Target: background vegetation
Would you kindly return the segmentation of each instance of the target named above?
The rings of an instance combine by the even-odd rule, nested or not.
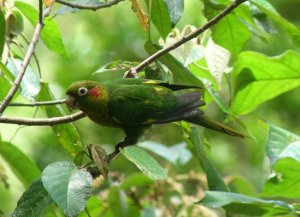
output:
[[[299,90],[300,82],[300,33],[299,0],[252,0],[244,3],[194,40],[189,41],[171,53],[173,57],[168,54],[155,63],[160,67],[159,73],[139,71],[139,76],[153,77],[173,82],[194,84],[202,81],[205,87],[204,97],[207,104],[204,109],[208,117],[228,123],[251,137],[246,139],[234,138],[183,123],[157,125],[147,132],[138,144],[139,149],[129,149],[110,164],[108,179],[99,178],[93,182],[93,193],[90,197],[91,180],[71,163],[76,155],[88,144],[99,144],[109,153],[124,136],[120,130],[102,127],[85,118],[70,124],[54,126],[24,126],[5,124],[0,116],[0,199],[0,215],[7,216],[13,212],[15,216],[77,216],[132,216],[220,216],[241,214],[274,216],[281,215],[291,216],[299,214],[300,184],[299,180],[300,166]],[[75,81],[86,79],[101,81],[123,76],[126,70],[144,60],[157,48],[145,45],[147,41],[160,46],[168,45],[181,38],[185,31],[190,31],[201,26],[233,2],[228,0],[135,1],[122,1],[110,7],[94,10],[79,10],[71,11],[58,1],[52,4],[50,16],[46,18],[45,25],[31,61],[19,90],[12,101],[24,103],[60,99],[64,99],[66,88]],[[0,80],[0,101],[5,98],[25,56],[38,20],[38,1],[7,1],[1,1],[0,50],[2,57]],[[4,113],[5,117],[27,117],[31,118],[61,116],[70,113],[63,105],[36,107],[7,107]],[[87,182],[85,188],[80,190],[83,200],[77,201],[78,195],[69,190],[59,188],[63,180],[69,183],[70,176],[56,178],[55,174],[69,174],[64,170],[71,170]],[[82,0],[76,2],[84,5],[107,4],[102,2]],[[148,159],[145,165],[141,165],[140,159],[134,155],[134,151]],[[149,26],[142,23],[141,13],[149,18]],[[56,196],[50,186],[52,182],[59,190]],[[38,179],[43,172],[43,183]],[[63,161],[65,165],[51,164]],[[152,162],[149,154],[159,163]],[[84,210],[86,198],[88,210]],[[150,17],[149,4],[153,10]],[[177,10],[171,7],[172,3],[176,5]],[[140,2],[140,6],[134,6],[135,2]],[[11,45],[7,53],[7,44]]]

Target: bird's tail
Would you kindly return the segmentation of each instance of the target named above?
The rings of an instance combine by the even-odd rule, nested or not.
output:
[[[185,121],[202,126],[206,128],[207,128],[221,132],[228,135],[240,137],[244,138],[248,137],[246,135],[224,124],[213,120],[211,120],[203,115],[198,115],[194,117],[186,120]]]

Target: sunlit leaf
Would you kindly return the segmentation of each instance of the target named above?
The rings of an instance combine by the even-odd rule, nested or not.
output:
[[[288,50],[281,55],[273,57],[269,57],[259,53],[248,51],[246,51],[240,54],[234,69],[234,73],[237,77],[236,93],[231,106],[233,112],[238,115],[249,113],[262,103],[288,91],[300,86],[300,54],[292,50]]]
[[[229,51],[218,45],[214,43],[215,42],[211,39],[210,39],[205,49],[205,58],[211,74],[213,75],[219,86],[221,86],[222,78],[225,71],[228,66],[229,62],[231,56]]]
[[[67,150],[70,155],[75,156],[78,152],[82,151],[83,147],[80,136],[77,130],[74,126],[72,122],[67,124],[57,125],[52,126],[52,128],[56,135],[61,145]],[[48,117],[55,117],[64,116],[64,113],[61,107],[61,105],[57,105],[55,106],[47,106],[45,109]],[[42,101],[55,100],[48,86],[48,84],[44,83],[42,83],[42,87],[41,91],[39,95],[39,99]]]
[[[176,165],[183,165],[187,163],[192,157],[192,156],[191,152],[187,149],[187,147],[185,143],[181,143],[168,147],[159,143],[148,141],[144,141],[146,142],[139,143],[138,146],[145,148],[164,158],[170,162]]]
[[[261,196],[266,197],[278,197],[298,199],[300,198],[300,162],[292,158],[280,158],[275,164],[273,168],[275,172],[267,181],[264,186],[262,191]],[[300,149],[298,145],[297,149],[298,151],[298,158]]]
[[[23,185],[27,187],[33,180],[40,176],[41,173],[39,169],[35,163],[26,155],[22,152],[15,146],[9,143],[5,142],[0,142],[0,154],[5,160],[6,161],[13,172],[18,178],[22,183]]]
[[[41,88],[40,85],[40,81],[38,76],[36,72],[34,72],[30,65],[28,65],[25,72],[24,76],[21,82],[21,94],[26,98],[30,100],[33,100],[39,92]],[[18,59],[9,59],[7,65],[7,69],[15,76],[17,76],[19,72],[20,68],[22,64],[22,60]]]
[[[141,4],[140,0],[131,0],[132,4],[132,8],[133,10],[136,14],[138,18],[138,19],[142,26],[145,31],[148,31],[149,25],[149,19],[147,15],[144,11],[143,6]]]
[[[207,191],[205,193],[205,197],[198,202],[201,205],[211,208],[224,208],[226,211],[239,214],[243,214],[249,216],[261,216],[265,215],[272,216],[277,216],[290,214],[292,217],[294,213],[295,215],[293,208],[288,204],[282,201],[270,200],[265,200],[240,194],[233,193],[229,192]]]
[[[68,55],[65,49],[61,35],[59,28],[54,19],[51,19],[47,17],[44,21],[44,27],[41,33],[41,37],[47,47],[51,50],[61,55],[66,58],[68,58]],[[17,0],[14,4],[26,17],[31,23],[32,25],[36,25],[38,21],[38,12],[35,8],[28,4],[24,2],[18,1]]]
[[[93,180],[90,174],[86,171],[82,169],[77,169],[74,163],[67,162],[57,162],[49,165],[45,168],[42,174],[42,181],[45,188],[47,190],[51,197],[67,216],[75,216],[84,209],[87,199],[91,196],[92,180]]]
[[[224,48],[230,51],[230,52],[234,58],[236,58],[244,46],[247,41],[248,41],[252,34],[248,27],[242,22],[241,18],[237,16],[234,14],[229,14],[224,17],[215,25],[213,25],[211,29],[212,33],[212,38],[215,43]],[[220,13],[220,10],[215,10],[211,5],[208,0],[205,4],[206,4],[206,10],[204,11],[209,11],[210,13],[209,18],[211,18],[217,14]]]
[[[160,179],[165,179],[167,178],[167,174],[165,170],[158,164],[156,160],[149,155],[144,150],[134,146],[133,146],[122,149],[121,150],[122,154],[129,160],[135,164],[144,174],[150,178],[155,180]]]
[[[39,177],[37,180],[33,181],[26,191],[23,194],[19,200],[16,208],[12,214],[11,216],[14,217],[37,217],[41,216],[42,211],[52,202],[52,200],[50,196],[44,187],[41,179]]]
[[[292,157],[296,160],[300,161],[299,154],[300,149],[299,145],[300,141],[300,137],[299,136],[288,131],[273,125],[270,125],[269,128],[268,138],[266,142],[267,152],[269,158],[270,158],[272,165],[278,160],[282,158],[288,157]]]

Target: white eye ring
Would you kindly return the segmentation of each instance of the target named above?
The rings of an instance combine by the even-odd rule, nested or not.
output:
[[[87,94],[88,90],[88,89],[84,87],[80,87],[78,90],[78,94],[79,96],[83,96]]]

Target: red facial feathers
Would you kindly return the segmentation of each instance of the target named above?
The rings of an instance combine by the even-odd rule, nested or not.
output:
[[[98,97],[100,94],[100,89],[98,87],[94,87],[88,91],[88,95],[92,96],[93,97]]]

